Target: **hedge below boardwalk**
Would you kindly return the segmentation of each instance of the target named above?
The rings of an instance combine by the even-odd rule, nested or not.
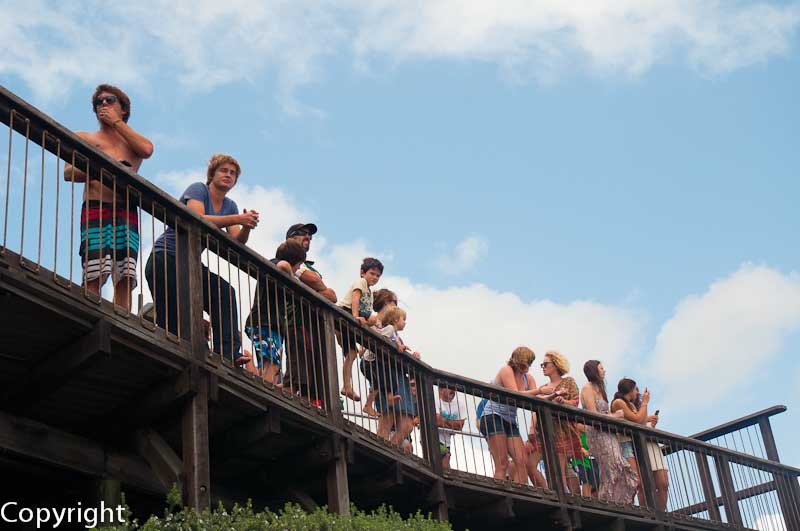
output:
[[[174,509],[167,509],[163,517],[152,516],[143,524],[134,521],[109,527],[103,527],[101,531],[404,531],[452,531],[449,523],[438,521],[418,513],[405,519],[390,508],[382,507],[376,511],[368,514],[351,507],[351,515],[344,517],[328,513],[323,507],[312,513],[306,513],[299,506],[290,503],[277,513],[266,510],[256,513],[249,501],[245,506],[236,506],[229,512],[221,506],[212,511],[207,509],[201,512],[186,508],[178,509],[174,503],[175,497],[172,492],[167,501]]]

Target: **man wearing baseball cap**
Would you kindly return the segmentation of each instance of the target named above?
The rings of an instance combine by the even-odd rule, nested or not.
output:
[[[283,387],[299,393],[313,404],[322,407],[322,380],[324,376],[324,356],[317,346],[321,344],[320,337],[321,332],[317,319],[313,318],[310,305],[300,304],[298,310],[291,312],[293,322],[289,323],[288,338],[294,338],[294,346],[286,349],[287,369],[283,381]],[[334,290],[326,286],[321,275],[314,267],[314,261],[305,260],[296,273],[297,279],[335,304],[337,298]],[[299,223],[291,226],[286,233],[286,240],[299,242],[308,253],[313,235],[317,233],[317,226],[311,223]]]
[[[314,261],[306,260],[295,275],[305,284],[322,295],[333,303],[337,303],[337,298],[333,289],[327,287],[322,280],[322,275],[313,267]],[[291,226],[286,233],[286,239],[296,241],[302,244],[307,253],[310,251],[310,245],[313,235],[317,233],[317,226],[312,223],[299,223]]]

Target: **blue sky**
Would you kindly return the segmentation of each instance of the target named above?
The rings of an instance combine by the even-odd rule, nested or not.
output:
[[[665,429],[686,434],[780,402],[791,410],[774,421],[784,459],[800,466],[796,407],[800,407],[800,291],[797,198],[800,194],[799,4],[795,2],[594,2],[591,7],[509,1],[502,12],[483,2],[227,4],[198,3],[191,14],[156,1],[122,7],[90,3],[0,21],[0,77],[2,84],[76,131],[96,128],[88,101],[95,84],[107,81],[123,86],[133,99],[131,125],[154,140],[156,151],[139,172],[173,194],[200,175],[212,152],[231,152],[244,166],[237,198],[240,207],[261,210],[263,222],[251,245],[269,257],[286,226],[295,220],[317,221],[322,230],[313,248],[331,285],[341,293],[352,280],[361,257],[373,253],[388,263],[383,285],[395,288],[409,309],[408,337],[434,366],[489,380],[515,344],[528,343],[539,355],[554,347],[571,357],[579,383],[583,359],[605,359],[612,382],[626,374],[651,387]],[[30,3],[4,2],[4,11],[35,12]],[[85,12],[97,18],[97,31],[82,31]]]

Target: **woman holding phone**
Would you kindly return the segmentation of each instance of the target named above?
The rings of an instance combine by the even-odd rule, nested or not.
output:
[[[648,415],[648,407],[650,399],[650,394],[648,388],[640,395],[636,382],[632,379],[624,378],[618,382],[618,390],[615,394],[611,406],[611,412],[622,411],[625,420],[650,427],[655,427],[659,420],[657,415]],[[647,446],[647,451],[655,482],[655,509],[662,512],[666,509],[668,493],[668,470],[660,448],[656,442],[648,441]],[[632,447],[632,441],[620,440],[620,444],[623,454],[639,477],[640,473],[637,460]],[[640,478],[638,488],[638,495],[641,505],[644,501],[644,497]]]

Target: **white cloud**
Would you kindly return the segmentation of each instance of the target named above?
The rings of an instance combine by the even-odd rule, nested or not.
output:
[[[482,258],[488,253],[488,242],[482,237],[473,235],[466,238],[457,244],[452,254],[442,254],[435,260],[434,265],[444,273],[453,274],[462,274],[472,269],[477,263]]]
[[[422,353],[425,361],[440,369],[485,381],[491,379],[513,348],[523,343],[534,349],[540,360],[546,350],[558,349],[572,361],[572,375],[582,382],[582,364],[589,359],[601,359],[609,372],[609,382],[644,362],[648,381],[660,386],[659,401],[677,409],[695,401],[698,382],[713,378],[715,385],[703,387],[703,403],[710,407],[751,376],[759,364],[768,363],[781,352],[786,336],[800,329],[800,277],[797,273],[783,274],[769,267],[746,264],[734,273],[711,284],[703,294],[687,296],[677,306],[672,317],[661,326],[652,352],[640,358],[633,355],[643,349],[646,312],[631,303],[607,304],[586,300],[563,302],[544,300],[524,300],[512,292],[502,292],[480,283],[443,288],[386,273],[377,287],[393,288],[410,317],[404,339]],[[312,243],[310,257],[316,260],[327,284],[341,296],[356,277],[361,259],[372,255],[392,264],[391,250],[375,249],[366,241],[331,242],[324,223],[282,190],[241,182],[230,195],[241,207],[259,210],[262,221],[247,244],[268,259],[292,222],[317,222],[321,230]],[[156,181],[179,194],[191,182],[204,179],[201,169],[159,174]],[[533,371],[538,383],[544,380],[536,365]]]
[[[581,366],[586,359],[599,358],[612,370],[621,368],[625,359],[639,343],[644,320],[631,308],[588,301],[575,301],[565,304],[544,300],[523,301],[513,293],[494,290],[482,283],[443,289],[415,282],[411,279],[385,274],[376,288],[387,287],[397,292],[403,306],[409,312],[409,325],[404,336],[407,342],[422,352],[425,360],[435,367],[485,381],[492,377],[517,345],[528,344],[540,358],[547,349],[559,349],[572,360],[575,378],[582,379]],[[259,210],[261,219],[258,228],[252,232],[248,245],[267,259],[272,257],[276,247],[284,238],[287,227],[296,222],[315,222],[321,230],[312,242],[310,258],[316,260],[325,282],[341,296],[357,277],[361,260],[367,256],[376,256],[389,266],[394,261],[390,250],[374,249],[365,241],[329,243],[324,222],[297,204],[295,199],[281,190],[246,184],[243,180],[230,194],[240,207]],[[177,195],[193,182],[204,181],[204,172],[195,170],[160,173],[155,181]],[[540,370],[536,369],[537,381],[542,379]]]
[[[410,0],[402,3],[383,0],[342,0],[324,3],[301,0],[264,2],[251,0],[177,2],[161,0],[109,4],[91,1],[55,4],[32,0],[4,2],[4,15],[0,21],[0,73],[20,76],[40,98],[62,97],[73,85],[110,79],[121,84],[145,89],[152,83],[177,81],[190,90],[207,91],[223,84],[261,83],[265,72],[277,75],[276,95],[287,112],[321,114],[295,99],[295,88],[318,80],[324,74],[319,64],[329,55],[350,58],[357,67],[369,67],[372,61],[399,63],[416,60],[478,61],[497,65],[503,73],[516,79],[552,79],[564,70],[585,69],[611,75],[638,76],[659,62],[685,61],[703,73],[717,74],[752,65],[786,53],[800,21],[800,7],[797,3],[666,0],[597,0],[590,2],[507,0],[501,4],[474,0]]]
[[[735,273],[713,283],[704,294],[687,296],[677,307],[672,318],[663,325],[656,340],[651,367],[653,377],[659,380],[666,391],[663,401],[676,406],[696,403],[701,382],[712,378],[713,385],[702,385],[702,403],[712,403],[755,375],[759,366],[767,366],[782,350],[787,335],[800,330],[800,276],[796,273],[784,274],[768,267],[745,264]]]

